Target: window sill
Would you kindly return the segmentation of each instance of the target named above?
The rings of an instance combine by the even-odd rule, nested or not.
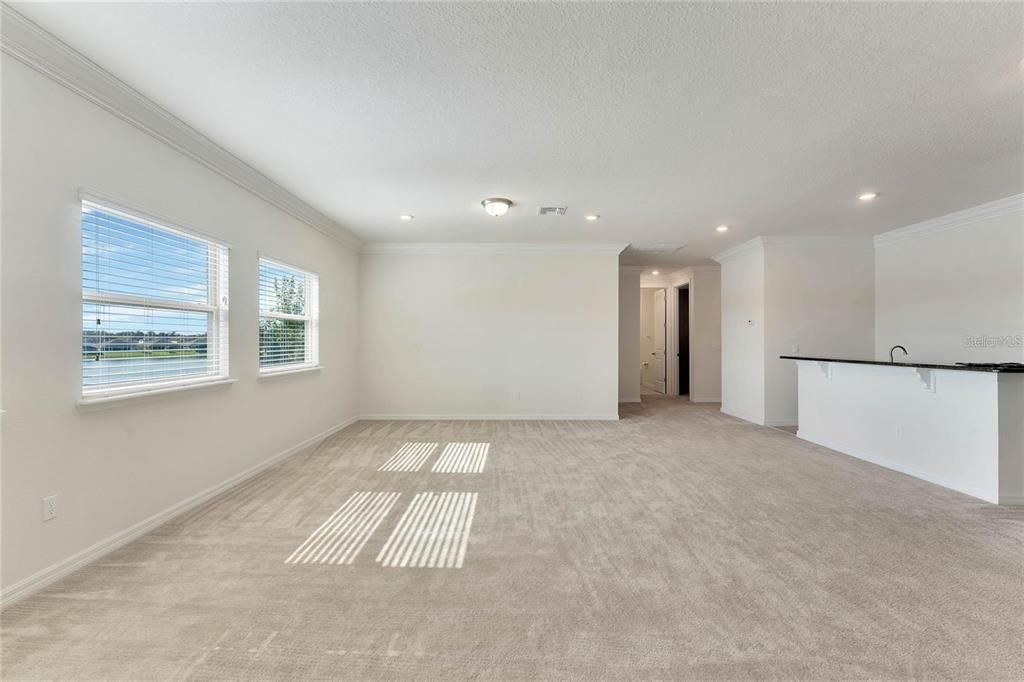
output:
[[[231,378],[220,378],[212,380],[144,389],[125,393],[99,394],[81,397],[76,406],[83,411],[90,411],[125,405],[157,398],[162,396],[166,397],[185,392],[229,386],[238,380]]]
[[[281,377],[318,372],[323,368],[319,365],[313,366],[305,366],[288,369],[284,369],[273,371],[262,371],[258,374],[257,379],[259,381],[271,380]]]

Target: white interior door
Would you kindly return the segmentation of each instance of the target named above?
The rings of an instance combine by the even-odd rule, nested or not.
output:
[[[653,348],[650,361],[650,371],[651,383],[658,392],[665,393],[666,385],[666,291],[662,289],[657,289],[654,294],[653,327]]]

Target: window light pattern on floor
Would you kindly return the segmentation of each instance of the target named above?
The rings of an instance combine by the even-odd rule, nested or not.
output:
[[[437,447],[439,443],[415,442],[410,442],[405,444],[377,471],[412,472],[418,471]]]
[[[400,497],[398,492],[364,492],[355,493],[300,545],[284,562],[294,564],[352,564],[366,543]]]
[[[375,560],[386,567],[462,568],[477,501],[477,493],[453,492],[428,492],[416,494]]]
[[[454,442],[448,444],[435,464],[432,471],[438,473],[482,473],[484,468],[491,443],[466,443]]]

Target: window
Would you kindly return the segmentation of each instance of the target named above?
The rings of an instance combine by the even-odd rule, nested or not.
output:
[[[82,399],[149,391],[156,389],[228,378],[228,251],[225,246],[88,201],[81,202],[82,269]]]
[[[319,361],[318,346],[319,313],[318,302],[318,276],[265,258],[259,258],[259,361],[260,371],[265,374],[282,371],[316,367]]]

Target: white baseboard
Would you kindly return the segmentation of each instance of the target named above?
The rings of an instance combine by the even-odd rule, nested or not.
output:
[[[736,414],[722,407],[719,408],[721,413],[740,420],[748,423],[761,426],[766,425],[762,422],[753,420],[747,417]]]
[[[360,420],[384,421],[424,421],[428,420],[445,421],[480,421],[484,420],[497,421],[508,421],[512,420],[535,421],[568,420],[606,421],[619,420],[619,415],[615,414],[583,415],[542,415],[532,414],[520,415],[498,414],[493,415],[477,414],[458,414],[436,415],[410,414],[366,414],[358,416]]]
[[[716,403],[720,404],[721,400],[720,396],[704,397],[700,397],[690,394],[688,397],[689,402],[694,403]]]
[[[772,427],[797,426],[798,422],[796,418],[784,418],[782,419],[766,419],[764,425]]]
[[[158,513],[65,559],[49,566],[5,589],[0,596],[0,608],[6,607],[34,593],[180,515],[241,484],[267,469],[300,452],[358,421],[358,417],[353,417],[270,457],[264,461]]]
[[[756,421],[746,417],[736,414],[724,409],[720,409],[721,412],[738,419],[757,425],[771,427],[798,426],[797,418],[764,419],[763,421]]]

